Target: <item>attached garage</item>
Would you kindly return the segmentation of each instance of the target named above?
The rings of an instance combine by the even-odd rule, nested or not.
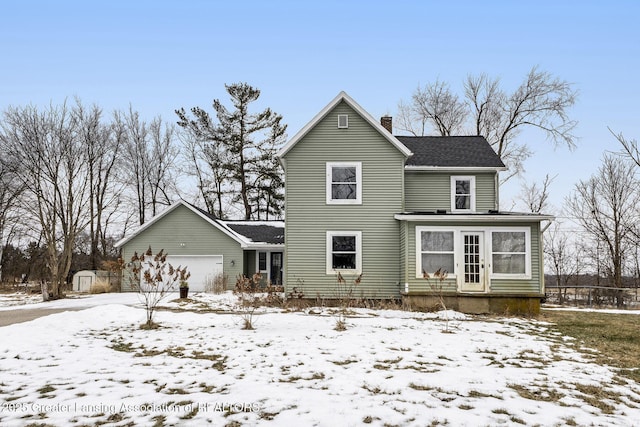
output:
[[[260,270],[265,278],[278,277],[279,266],[264,271],[257,261],[260,254],[269,253],[282,254],[284,247],[284,223],[280,221],[222,221],[183,200],[171,206],[116,244],[125,263],[129,262],[135,253],[143,254],[151,247],[153,254],[163,249],[173,267],[186,266],[191,275],[188,281],[190,292],[206,291],[208,281],[221,274],[225,277],[227,289],[234,289],[237,277],[243,275],[250,276]],[[137,287],[132,285],[136,279],[130,270],[126,269],[122,273],[122,291],[134,291]],[[271,256],[277,260],[277,256]]]
[[[190,274],[189,282],[189,288],[191,292],[201,292],[205,291],[208,283],[212,283],[216,276],[223,273],[223,255],[181,255],[173,256],[169,255],[167,259],[170,264],[174,266],[186,267]]]

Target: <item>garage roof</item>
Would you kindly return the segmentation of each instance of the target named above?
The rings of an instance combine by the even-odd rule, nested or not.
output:
[[[256,249],[265,248],[273,246],[280,247],[284,246],[284,221],[224,221],[193,205],[184,201],[178,201],[162,212],[141,226],[133,233],[117,242],[114,247],[118,248],[121,247],[141,232],[175,209],[179,206],[185,206],[196,214],[204,219],[216,228],[238,242],[243,249]]]

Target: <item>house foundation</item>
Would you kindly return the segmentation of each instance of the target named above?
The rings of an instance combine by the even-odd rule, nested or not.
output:
[[[543,295],[489,295],[476,295],[472,294],[456,295],[420,295],[402,294],[402,300],[403,306],[411,310],[428,311],[432,311],[442,309],[441,298],[448,310],[449,309],[469,314],[493,314],[537,316],[540,312],[540,306]]]

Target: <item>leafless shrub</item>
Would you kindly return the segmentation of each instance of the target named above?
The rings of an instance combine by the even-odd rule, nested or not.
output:
[[[205,280],[205,292],[210,293],[216,294],[220,294],[224,292],[227,288],[228,282],[228,275],[223,273],[219,273],[214,276],[207,276]]]
[[[445,319],[444,318],[445,323],[442,332],[445,333],[453,333],[449,327],[449,321],[448,310],[444,296],[443,291],[443,283],[449,273],[445,270],[439,268],[433,275],[434,281],[431,281],[431,276],[427,272],[423,270],[423,278],[428,281],[431,292],[435,295],[438,300],[438,305],[442,308]]]
[[[257,310],[262,305],[260,296],[256,294],[259,288],[262,275],[258,273],[256,273],[250,278],[240,274],[237,278],[234,293],[238,298],[238,305],[237,307],[242,320],[242,329],[249,330],[253,330],[254,326],[253,317]]]
[[[362,277],[362,273],[352,280],[348,281],[338,272],[337,277],[336,298],[338,305],[337,315],[335,327],[334,329],[338,331],[343,331],[347,329],[346,320],[346,316],[351,305],[354,300],[354,293],[357,286],[361,283]]]
[[[170,292],[175,291],[177,283],[185,281],[190,277],[190,273],[184,268],[179,267],[175,268],[167,261],[167,254],[162,248],[155,256],[150,246],[145,253],[140,255],[136,252],[128,265],[133,276],[131,282],[133,288],[137,290],[145,305],[146,313],[146,322],[142,327],[146,329],[152,329],[158,327],[153,321],[153,316],[158,305]]]

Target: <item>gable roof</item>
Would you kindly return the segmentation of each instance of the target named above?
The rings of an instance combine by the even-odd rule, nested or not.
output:
[[[408,136],[396,136],[398,140],[415,154],[405,162],[407,169],[456,168],[462,168],[475,169],[480,168],[485,169],[506,170],[505,165],[484,137],[480,136],[424,136],[420,137]]]
[[[228,236],[240,244],[243,249],[248,249],[262,247],[266,245],[282,245],[284,241],[284,223],[281,221],[271,221],[268,228],[265,221],[244,221],[242,231],[235,231],[226,221],[222,221],[205,211],[191,204],[181,200],[173,204],[165,210],[141,226],[134,232],[117,242],[114,246],[118,249],[155,223],[157,222],[180,206],[184,206],[203,219],[215,228]],[[282,242],[276,242],[261,240],[262,237],[269,237],[269,230],[274,235],[278,234],[270,229],[279,229],[281,226]],[[270,240],[275,240],[275,237],[271,237]]]
[[[408,157],[412,154],[411,150],[400,142],[375,119],[344,91],[342,91],[328,104],[308,123],[283,146],[278,152],[276,156],[281,159],[284,156],[312,129],[341,102],[343,101],[353,109],[375,129],[388,141],[403,154]]]

